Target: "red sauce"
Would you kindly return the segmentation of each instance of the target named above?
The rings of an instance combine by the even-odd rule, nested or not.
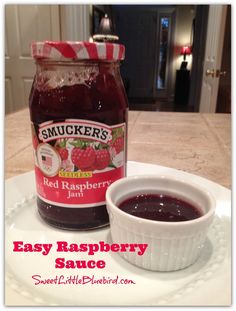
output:
[[[176,222],[187,221],[195,219],[200,217],[204,214],[198,208],[187,202],[181,199],[176,198],[168,195],[154,194],[142,194],[127,199],[119,204],[119,208],[125,212],[134,216],[141,218],[153,220],[157,221],[170,222]]]

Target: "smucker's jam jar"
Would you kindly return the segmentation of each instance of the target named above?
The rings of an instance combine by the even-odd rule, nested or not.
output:
[[[36,42],[32,44],[32,55],[36,61],[36,72],[29,100],[32,128],[32,132],[35,160],[35,171],[37,191],[37,202],[39,214],[48,224],[65,229],[78,230],[97,228],[107,225],[109,221],[105,205],[105,193],[108,186],[116,180],[125,176],[126,168],[127,100],[119,69],[120,62],[124,57],[124,46],[110,43],[62,42]]]

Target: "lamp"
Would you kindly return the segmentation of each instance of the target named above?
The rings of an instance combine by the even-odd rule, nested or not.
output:
[[[105,15],[101,20],[97,34],[93,35],[93,40],[96,42],[113,42],[119,40],[119,37],[115,35],[114,36],[114,32],[112,22],[110,18],[109,18],[107,14],[105,14]]]
[[[181,49],[181,53],[179,54],[183,55],[183,63],[182,61],[180,69],[187,69],[187,66],[188,62],[186,60],[186,55],[190,55],[191,53],[191,48],[188,46],[183,46]]]

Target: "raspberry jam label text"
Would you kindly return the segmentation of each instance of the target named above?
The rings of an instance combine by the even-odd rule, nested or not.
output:
[[[32,124],[33,142],[35,153],[35,166],[37,193],[40,198],[47,203],[63,207],[78,208],[97,206],[105,204],[105,193],[108,186],[116,180],[125,176],[125,123],[111,126],[101,123],[85,120],[65,120],[65,122],[57,122],[51,121],[40,124]]]
[[[42,124],[39,130],[39,139],[44,142],[47,142],[52,140],[70,137],[78,138],[83,139],[92,139],[104,143],[108,143],[112,138],[112,129],[102,124],[95,122],[90,123],[86,121],[82,120],[77,120],[75,124],[73,121],[68,121],[65,123],[53,123],[48,125],[48,121],[46,124]]]

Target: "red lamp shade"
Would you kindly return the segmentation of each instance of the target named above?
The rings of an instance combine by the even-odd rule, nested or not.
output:
[[[183,46],[181,49],[181,55],[184,55],[184,62],[186,59],[186,55],[190,55],[191,53],[191,48],[188,46]]]
[[[191,53],[191,48],[189,46],[185,46],[181,48],[181,55],[190,55]]]

